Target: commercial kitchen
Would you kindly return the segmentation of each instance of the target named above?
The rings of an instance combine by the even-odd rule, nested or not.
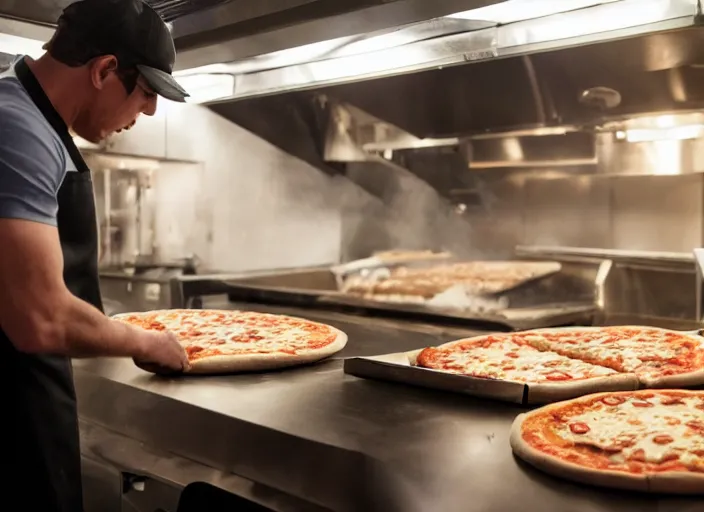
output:
[[[99,146],[77,140],[93,170],[101,240],[101,285],[107,314],[170,308],[222,308],[289,314],[334,325],[350,336],[344,351],[318,364],[262,373],[164,378],[143,372],[128,359],[75,360],[87,512],[176,512],[183,489],[202,482],[274,511],[391,511],[692,512],[704,510],[704,496],[648,495],[581,485],[543,474],[515,458],[508,443],[510,424],[526,406],[440,389],[377,372],[369,357],[409,351],[481,333],[576,325],[649,325],[685,330],[702,328],[704,288],[704,97],[704,33],[699,0],[453,0],[283,1],[150,1],[172,24],[178,54],[176,75],[192,96],[190,104],[161,103],[156,114]],[[344,279],[383,267],[379,254],[390,251],[429,251],[451,255],[452,261],[550,261],[560,270],[481,300],[410,303],[374,300],[345,292]],[[17,53],[33,55],[52,34],[52,23],[69,0],[0,3],[0,66]]]

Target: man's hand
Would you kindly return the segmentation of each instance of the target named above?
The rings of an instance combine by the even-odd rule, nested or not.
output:
[[[127,357],[153,364],[167,371],[182,371],[189,368],[185,352],[173,334],[151,332],[109,319],[97,309],[72,295],[66,287],[63,278],[63,258],[57,229],[53,226],[29,221],[0,218],[0,326],[20,352],[57,354],[72,357]]]
[[[170,332],[148,332],[144,342],[144,354],[134,359],[136,365],[145,370],[154,373],[165,375],[186,372],[190,367],[186,353],[174,334]]]

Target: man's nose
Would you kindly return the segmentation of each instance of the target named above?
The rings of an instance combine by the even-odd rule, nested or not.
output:
[[[157,107],[157,103],[158,99],[159,98],[155,97],[149,99],[145,107],[142,111],[145,115],[149,116],[153,116],[155,114]]]

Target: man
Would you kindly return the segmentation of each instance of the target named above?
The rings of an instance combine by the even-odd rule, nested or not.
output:
[[[83,0],[69,6],[60,18],[55,35],[45,47],[47,53],[37,60],[21,57],[0,79],[0,387],[4,392],[2,420],[11,427],[5,435],[0,486],[3,502],[27,510],[47,512],[81,512],[82,496],[76,403],[69,358],[100,356],[131,357],[141,365],[150,365],[162,371],[181,371],[188,367],[185,352],[172,334],[147,332],[111,320],[103,315],[97,273],[97,244],[96,221],[90,172],[70,136],[69,130],[94,143],[117,131],[132,126],[140,114],[154,115],[158,95],[182,102],[187,95],[170,75],[176,55],[169,30],[157,13],[139,0]]]

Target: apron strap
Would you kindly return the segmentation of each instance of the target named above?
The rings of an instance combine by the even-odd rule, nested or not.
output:
[[[46,119],[60,138],[67,150],[69,155],[75,166],[78,172],[90,172],[89,168],[70,134],[67,126],[56,110],[27,64],[25,58],[21,58],[15,65],[15,72],[18,79],[33,101],[42,112]]]

